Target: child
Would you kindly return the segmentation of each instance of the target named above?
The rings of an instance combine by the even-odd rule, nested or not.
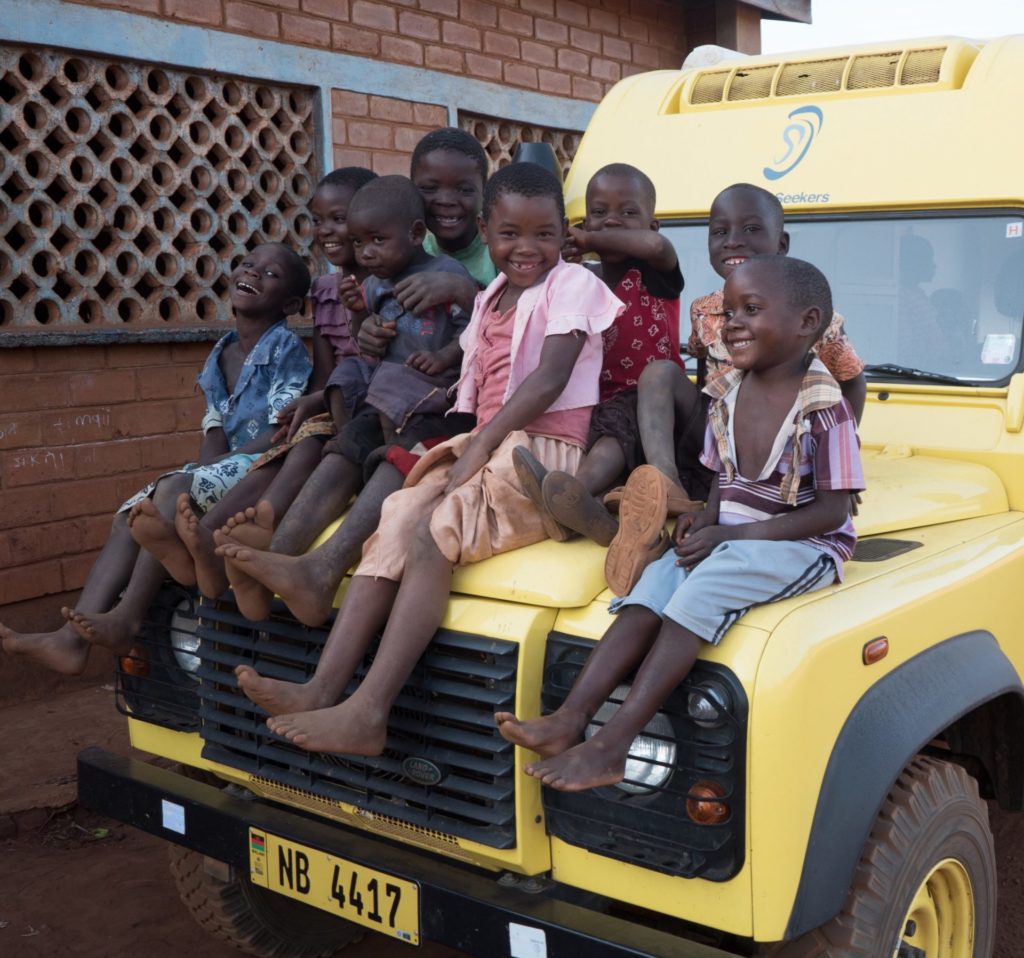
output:
[[[704,641],[716,645],[736,621],[752,606],[818,589],[842,578],[842,563],[851,557],[856,537],[849,514],[850,494],[863,488],[855,419],[850,404],[811,348],[832,317],[831,294],[825,277],[810,263],[778,256],[758,256],[732,270],[725,284],[723,339],[735,368],[711,381],[706,389],[713,399],[702,459],[715,473],[705,511],[678,519],[673,550],[646,569],[635,589],[609,607],[618,617],[595,648],[566,699],[556,713],[523,723],[507,712],[495,715],[502,736],[542,757],[525,771],[557,790],[576,791],[621,782],[631,742],[690,671]],[[576,745],[601,703],[639,665],[629,693],[613,717],[589,739]]]
[[[365,546],[362,561],[351,581],[313,678],[303,685],[263,678],[247,665],[236,669],[241,690],[271,715],[270,729],[311,751],[377,755],[384,749],[390,706],[444,617],[454,567],[545,539],[541,517],[518,484],[510,456],[514,447],[525,444],[546,467],[575,471],[585,442],[591,409],[597,399],[601,354],[600,335],[623,307],[591,272],[559,260],[565,225],[561,187],[554,175],[531,163],[509,165],[494,175],[486,187],[481,231],[501,275],[480,295],[463,339],[465,354],[455,410],[477,414],[478,427],[428,451],[413,470],[402,489],[386,501],[378,530]],[[352,696],[336,705],[376,633],[384,631],[368,673]]]
[[[357,352],[348,310],[340,300],[339,284],[343,276],[358,273],[346,224],[348,207],[355,192],[378,175],[362,167],[347,167],[329,173],[316,187],[310,205],[317,244],[329,262],[341,271],[316,278],[311,289],[314,321],[313,346],[313,370],[307,393],[287,405],[280,414],[281,427],[273,438],[279,443],[262,456],[234,489],[230,502],[248,513],[235,513],[247,521],[239,535],[250,545],[266,546],[273,532],[273,516],[283,515],[320,461],[323,443],[348,421],[365,398],[371,367]],[[216,555],[212,528],[202,522],[186,493],[178,497],[173,529],[157,521],[137,522],[131,526],[135,541],[158,557],[169,573],[184,585],[197,585],[203,594],[214,599],[229,586],[223,559]],[[151,503],[142,507],[153,520],[159,517]],[[228,527],[241,524],[229,516]]]
[[[102,645],[121,655],[129,653],[144,615],[164,579],[165,572],[158,559],[135,543],[128,526],[151,521],[168,524],[180,493],[187,492],[211,524],[220,525],[233,511],[229,492],[271,442],[281,410],[304,391],[310,372],[308,353],[298,337],[286,328],[286,316],[300,310],[310,282],[309,271],[295,252],[282,244],[265,244],[248,253],[230,275],[229,290],[237,328],[218,340],[198,379],[207,401],[199,463],[162,477],[124,504],[116,515],[110,537],[93,566],[75,608],[61,609],[66,622],[54,632],[22,635],[0,625],[0,637],[5,652],[24,655],[62,674],[79,674],[85,667],[92,644]],[[152,514],[141,510],[143,501]]]
[[[342,285],[342,299],[361,323],[395,330],[386,353],[371,374],[364,406],[324,448],[329,455],[314,476],[316,490],[330,482],[329,500],[339,512],[363,484],[368,461],[380,456],[379,448],[399,444],[407,448],[430,436],[450,436],[471,426],[463,417],[444,417],[449,405],[447,391],[456,379],[461,352],[456,334],[468,323],[468,315],[455,303],[426,307],[414,313],[403,307],[395,292],[399,284],[421,274],[451,274],[468,286],[474,285],[464,268],[447,256],[430,257],[422,247],[425,230],[423,202],[410,180],[399,175],[375,178],[355,194],[348,209],[348,230],[358,263],[369,273],[361,289],[350,276]],[[227,562],[227,574],[240,609],[249,619],[258,620],[268,615],[272,593],[246,570],[247,552],[239,557],[234,531],[223,530],[214,536]]]
[[[259,618],[267,614],[272,596],[277,593],[301,622],[314,627],[326,621],[343,575],[358,561],[363,544],[378,525],[383,501],[401,485],[414,464],[419,446],[450,437],[453,426],[446,423],[439,435],[413,444],[400,442],[388,448],[382,462],[373,455],[364,468],[365,483],[343,521],[323,545],[310,553],[305,552],[324,528],[340,516],[348,505],[352,487],[338,480],[339,472],[345,468],[336,456],[326,455],[274,532],[267,551],[251,548],[229,549],[238,583],[249,581],[246,608]],[[449,254],[467,269],[475,282],[469,285],[468,303],[463,280],[454,273],[421,272],[397,282],[394,293],[403,307],[415,310],[454,300],[469,311],[476,293],[495,279],[496,271],[477,228],[488,171],[487,155],[474,137],[462,130],[447,128],[427,133],[413,151],[410,176],[424,200],[428,233],[423,245],[427,252]],[[364,355],[380,358],[385,354],[395,330],[365,322],[359,327],[359,346]],[[222,531],[227,549],[233,540],[244,547],[257,544],[240,538],[245,528],[234,524]],[[456,427],[469,428],[466,416]],[[261,517],[253,512],[252,521],[259,522]]]
[[[705,499],[712,476],[698,462],[706,420],[707,401],[675,363],[657,362],[644,369],[638,391],[638,422],[645,458],[657,471],[644,471],[622,490],[619,526],[606,557],[606,576],[610,589],[620,596],[630,591],[646,564],[667,543],[662,532],[666,515],[659,505],[661,498],[675,496],[683,488],[695,499]],[[713,202],[709,216],[708,246],[711,265],[724,280],[751,255],[787,253],[789,246],[781,204],[773,193],[749,184],[735,184],[722,191]],[[698,359],[698,386],[712,382],[732,369],[731,359],[720,337],[724,322],[721,291],[695,300],[691,308],[691,332],[686,350]],[[845,334],[842,317],[835,313],[814,350],[836,380],[859,421],[866,393],[863,365]]]
[[[637,422],[637,387],[641,371],[654,361],[667,360],[682,368],[679,345],[679,297],[684,284],[674,246],[658,232],[659,225],[654,216],[656,199],[654,183],[638,169],[626,164],[613,164],[600,169],[589,181],[586,192],[586,217],[581,228],[570,229],[566,255],[577,256],[591,251],[600,257],[598,274],[627,308],[603,335],[604,361],[601,376],[600,402],[592,414],[587,454],[575,478],[562,472],[546,474],[524,448],[515,454],[519,477],[546,519],[545,525],[550,537],[563,542],[576,530],[607,547],[619,525],[593,495],[607,491],[624,471],[630,472],[644,461]]]

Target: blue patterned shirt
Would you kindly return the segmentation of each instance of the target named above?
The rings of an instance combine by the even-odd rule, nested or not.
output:
[[[236,331],[230,331],[215,344],[197,380],[206,398],[207,408],[202,424],[204,434],[212,428],[223,427],[228,439],[229,449],[233,450],[253,439],[275,424],[279,413],[286,405],[303,394],[312,369],[308,353],[298,336],[281,320],[265,331],[243,362],[233,392],[229,393],[219,365],[220,356],[225,346],[239,339]]]

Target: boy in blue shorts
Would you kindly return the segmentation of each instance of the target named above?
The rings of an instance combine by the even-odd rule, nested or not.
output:
[[[635,588],[609,606],[616,619],[595,648],[562,706],[549,716],[522,722],[509,712],[495,715],[502,737],[542,756],[524,769],[548,786],[569,792],[621,782],[631,743],[690,670],[704,642],[718,644],[729,628],[753,606],[819,589],[841,579],[843,562],[851,557],[856,539],[850,516],[850,494],[864,488],[854,413],[836,381],[811,350],[832,317],[831,291],[822,273],[806,262],[776,255],[753,257],[732,271],[725,283],[723,340],[734,368],[707,386],[712,402],[701,461],[715,473],[705,511],[678,519],[672,549],[646,568]],[[637,673],[626,698],[612,718],[591,737],[579,742],[598,708],[635,668]]]

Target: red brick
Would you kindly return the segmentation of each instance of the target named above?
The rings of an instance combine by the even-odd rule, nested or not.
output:
[[[141,466],[146,469],[172,469],[196,458],[196,446],[192,437],[186,434],[174,434],[165,437],[141,439],[133,441],[141,458]]]
[[[494,4],[483,2],[479,0],[460,0],[459,14],[461,20],[485,27],[496,27],[498,18],[498,9]]]
[[[2,456],[2,470],[5,488],[15,488],[71,478],[75,473],[76,456],[71,449],[59,449],[37,448],[30,450],[9,452]]]
[[[87,515],[110,516],[130,494],[121,495],[116,484],[107,477],[84,480],[73,480],[50,487],[51,499],[50,512],[55,520]]]
[[[331,93],[332,113],[348,117],[364,117],[369,115],[369,97],[365,94],[344,90],[334,89]]]
[[[74,447],[74,475],[80,478],[88,478],[98,476],[109,476],[133,470],[138,470],[142,466],[141,455],[141,444],[139,440],[124,440]],[[151,440],[160,446],[174,441],[178,434],[173,437],[162,438]],[[68,450],[68,459],[72,450]],[[182,458],[181,463],[188,460]]]
[[[68,402],[67,375],[57,373],[45,375],[16,375],[8,376],[3,379],[3,404],[5,412],[31,411],[64,407]]]
[[[397,26],[397,19],[396,12],[393,7],[381,3],[369,2],[369,0],[354,0],[351,9],[351,18],[353,23],[374,29],[383,31],[394,32]]]
[[[542,69],[538,71],[539,89],[546,93],[567,96],[571,95],[571,79],[565,74]]]
[[[568,43],[569,31],[567,25],[554,21],[541,18],[537,18],[535,22],[535,34],[538,40],[540,40],[561,45]]]
[[[555,52],[554,48],[533,41],[523,40],[521,44],[522,55],[521,60],[542,67],[555,68]]]
[[[98,550],[88,552],[65,558],[60,561],[61,579],[64,591],[70,591],[82,588],[99,554]]]
[[[425,131],[421,128],[409,126],[401,126],[394,129],[394,141],[395,149],[399,151],[408,157],[411,153],[421,138],[425,135]],[[408,175],[408,168],[403,175]]]
[[[23,525],[48,521],[51,517],[51,486],[31,486],[17,489],[5,488],[3,492],[3,506],[0,510],[0,529],[19,527]]]
[[[575,98],[599,101],[604,95],[605,91],[604,87],[601,83],[585,78],[574,76],[572,82],[573,97]]]
[[[330,23],[324,20],[288,13],[281,13],[281,35],[283,40],[320,47],[330,43]]]
[[[379,174],[384,175],[397,174],[407,176],[409,172],[409,154],[385,151],[376,151],[373,156],[373,164],[372,169]]]
[[[393,140],[392,129],[389,125],[360,120],[351,120],[348,124],[348,137],[350,145],[358,147],[364,147],[372,149],[385,149],[393,147]]]
[[[113,369],[155,365],[166,365],[171,360],[171,349],[170,344],[163,343],[141,344],[126,344],[107,347],[106,355],[106,365]]]
[[[625,78],[646,72],[643,67],[631,63],[622,65],[622,77]]]
[[[101,548],[109,537],[112,528],[113,520],[112,515],[93,515],[80,520],[83,524],[81,545],[80,550],[87,551]]]
[[[164,0],[164,14],[171,18],[213,25],[220,25],[222,21],[220,5],[212,3],[207,0]]]
[[[532,37],[534,20],[531,16],[515,11],[503,9],[499,11],[499,28],[504,32],[517,34],[528,37]]]
[[[481,30],[455,22],[444,22],[442,31],[443,43],[480,51],[482,45]]]
[[[78,405],[49,415],[43,419],[43,432],[45,444],[57,447],[108,440],[115,437],[115,427],[111,407],[82,408]],[[124,404],[112,407],[124,413],[136,408],[135,404]],[[173,420],[173,409],[169,412]]]
[[[555,4],[554,0],[520,0],[519,6],[523,10],[543,16],[550,17],[554,16],[555,12]]]
[[[619,19],[617,15],[612,12],[591,7],[589,10],[589,25],[592,29],[602,33],[617,35],[619,28]]]
[[[176,364],[185,364],[195,366],[197,376],[202,366],[213,347],[213,341],[208,342],[171,343],[171,361]]]
[[[70,401],[73,406],[93,404],[127,402],[132,400],[135,395],[136,373],[129,369],[117,370],[106,369],[93,372],[76,373],[68,377]],[[148,371],[142,375],[149,375]]]
[[[620,21],[620,35],[625,38],[646,43],[649,38],[648,28],[646,24],[640,22],[632,19],[622,18]]]
[[[522,64],[516,63],[505,65],[504,76],[506,81],[515,85],[532,89],[538,89],[538,81],[536,68]]]
[[[556,15],[557,19],[580,26],[587,26],[589,21],[587,8],[583,4],[575,2],[575,0],[556,0]]]
[[[340,24],[334,24],[332,28],[332,47],[354,54],[371,55],[378,56],[380,48],[380,38],[378,34]]]
[[[151,403],[134,403],[128,406],[114,407],[111,411],[115,438],[125,438],[164,434],[177,431],[178,425],[176,411],[173,404],[165,402],[153,402]]]
[[[628,62],[632,62],[632,48],[631,44],[616,37],[611,37],[605,36],[602,43],[603,51],[605,56]]]
[[[159,0],[112,0],[110,5],[115,8],[133,12],[160,15],[160,7]]]
[[[621,77],[621,65],[617,62],[596,57],[591,59],[591,76],[595,79],[613,83],[618,81]]]
[[[399,31],[403,36],[430,41],[437,41],[440,37],[440,21],[436,18],[409,11],[402,11],[399,15]]]
[[[6,571],[0,578],[0,606],[62,591],[61,565],[57,559],[30,565],[17,566]]]
[[[142,400],[155,399],[188,398],[194,394],[196,387],[196,370],[181,366],[169,366],[136,371],[138,396]]]
[[[370,114],[374,119],[385,120],[400,123],[411,123],[413,119],[412,103],[406,100],[377,96],[370,96]]]
[[[333,117],[331,125],[331,142],[335,145],[343,145],[347,143],[347,124],[345,120],[338,117]]]
[[[36,349],[21,347],[0,349],[0,376],[6,376],[11,374],[30,371],[35,369],[35,361]],[[37,351],[42,354],[44,350]]]
[[[558,68],[567,72],[585,75],[589,74],[589,57],[578,51],[570,49],[560,49],[558,52]]]
[[[601,53],[601,38],[599,34],[581,28],[573,27],[570,31],[570,42],[573,47],[592,53]]]
[[[106,352],[102,346],[72,346],[68,347],[46,347],[38,350],[38,360],[37,367],[40,372],[50,372],[66,370],[101,369],[108,365]]]
[[[466,52],[466,66],[469,74],[487,80],[502,80],[502,61],[498,59],[471,52]]]
[[[658,69],[661,65],[660,53],[657,48],[639,43],[633,43],[633,62],[638,65],[651,69]]]
[[[332,20],[349,20],[349,0],[302,0],[301,8],[304,12]]]
[[[428,46],[425,51],[425,64],[428,68],[461,73],[464,69],[464,57],[461,51],[439,46]]]
[[[205,410],[205,400],[201,395],[197,394],[189,398],[177,400],[173,405],[176,419],[176,432],[193,431],[200,426]]]
[[[502,33],[487,31],[484,35],[484,51],[511,59],[520,59],[520,40]]]
[[[76,553],[84,549],[97,547],[96,543],[86,543],[87,520],[80,518],[72,520],[49,523],[10,530],[6,537],[10,548],[11,564],[24,564],[37,562],[50,558]],[[111,521],[107,517],[106,521],[108,528]],[[98,544],[102,546],[105,536]]]
[[[676,49],[660,49],[660,68],[665,69],[679,69],[684,58],[684,53]]]
[[[371,161],[371,154],[365,151],[348,149],[341,149],[335,148],[332,155],[335,168],[346,166],[362,166],[370,169]]]
[[[435,127],[446,126],[448,122],[448,114],[445,107],[433,104],[423,103],[414,103],[414,118],[416,123],[422,125],[430,127]]]
[[[458,16],[458,0],[420,0],[419,8],[425,11],[446,17],[455,18]]]
[[[3,415],[0,419],[0,449],[21,449],[41,445],[43,441],[43,416],[37,413]]]
[[[424,48],[420,42],[393,36],[382,36],[381,41],[381,56],[390,61],[410,64],[420,66],[424,61]]]
[[[270,37],[278,37],[280,33],[280,26],[277,12],[266,7],[240,2],[227,2],[225,6],[225,26],[254,35]]]
[[[113,483],[116,487],[119,505],[145,488],[158,477],[159,473],[151,470],[138,471],[112,477]],[[193,461],[198,458],[199,446],[200,441],[196,440],[194,451],[187,461]]]
[[[660,5],[652,0],[630,0],[630,10],[634,17],[641,19],[652,21],[658,21],[661,10]]]

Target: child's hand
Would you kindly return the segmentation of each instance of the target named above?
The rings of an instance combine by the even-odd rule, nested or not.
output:
[[[278,421],[283,423],[282,428],[275,433],[272,439],[273,444],[282,441],[281,432],[285,433],[283,441],[291,442],[301,426],[306,420],[325,411],[321,393],[315,396],[301,396],[287,405],[279,416]],[[282,417],[287,412],[289,413],[287,422],[283,422]]]
[[[344,305],[353,312],[362,313],[366,311],[366,305],[361,286],[358,281],[353,275],[349,274],[342,279],[339,285],[339,295]]]
[[[684,532],[681,540],[677,539],[674,550],[678,558],[676,564],[683,567],[688,572],[709,555],[721,543],[736,538],[736,527],[717,525],[708,525],[694,530],[691,523],[688,531]],[[679,527],[677,522],[677,537]]]
[[[357,337],[358,350],[365,355],[379,358],[384,356],[397,332],[395,323],[383,321],[379,315],[372,314],[360,325]]]
[[[471,440],[467,445],[463,453],[449,472],[449,479],[445,489],[445,495],[448,495],[470,479],[486,465],[490,458],[489,454],[480,443]]]
[[[586,241],[586,232],[578,227],[570,227],[567,231],[562,248],[562,258],[568,262],[580,263],[583,255],[587,250]]]
[[[427,375],[435,376],[445,372],[449,365],[438,352],[418,351],[409,356],[405,364]]]

